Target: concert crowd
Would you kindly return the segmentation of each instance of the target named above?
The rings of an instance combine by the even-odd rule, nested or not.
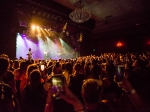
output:
[[[85,56],[81,56],[73,59],[45,60],[40,59],[36,60],[31,58],[25,59],[22,58],[11,60],[7,54],[1,54],[0,57],[0,112],[150,112],[150,52],[146,51],[140,53],[114,53],[116,52],[108,53],[102,53],[98,56],[94,55]],[[61,76],[62,80],[58,81],[56,78],[60,79]],[[58,82],[58,85],[55,84]],[[54,80],[54,84],[52,83]]]

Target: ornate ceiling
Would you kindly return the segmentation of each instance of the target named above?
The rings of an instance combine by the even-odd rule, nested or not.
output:
[[[43,19],[52,20],[52,22],[56,21],[60,23],[60,26],[67,22],[70,27],[70,29],[74,30],[79,29],[85,29],[90,30],[95,34],[111,30],[121,29],[122,28],[129,27],[138,26],[146,24],[150,24],[150,4],[149,0],[81,0],[84,5],[85,9],[90,10],[92,14],[92,16],[90,20],[82,24],[77,24],[70,20],[69,15],[75,8],[74,4],[77,0],[27,0],[21,0],[25,2],[20,2],[17,4],[17,8],[22,11],[32,16],[36,16],[37,18],[37,15],[41,17],[41,14]],[[54,25],[56,24],[55,22]]]
[[[103,32],[105,31],[117,29],[123,28],[125,27],[138,26],[138,25],[150,23],[150,4],[149,0],[82,0],[82,2],[85,6],[86,9],[90,10],[92,14],[92,18],[95,22],[95,26],[93,30],[93,33]],[[70,9],[74,10],[75,8],[73,4],[73,3],[78,0],[52,0]]]

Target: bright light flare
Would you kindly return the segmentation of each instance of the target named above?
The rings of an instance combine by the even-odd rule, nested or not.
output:
[[[121,42],[119,42],[115,45],[118,47],[122,47],[123,45],[123,43]]]
[[[35,30],[36,26],[34,25],[32,25],[32,30]]]

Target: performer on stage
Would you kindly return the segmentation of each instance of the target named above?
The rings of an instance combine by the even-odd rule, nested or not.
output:
[[[31,60],[32,59],[32,55],[31,48],[29,48],[28,52],[27,56],[28,54],[28,60]]]
[[[47,56],[48,52],[48,51],[44,50],[43,54],[44,52],[44,59],[47,59],[48,54]]]

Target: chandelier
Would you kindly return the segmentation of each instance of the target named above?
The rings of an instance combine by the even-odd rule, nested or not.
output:
[[[82,23],[89,20],[91,17],[91,12],[87,10],[82,6],[81,1],[81,0],[78,1],[73,4],[76,5],[77,8],[72,12],[71,12],[69,16],[71,20],[77,23]]]

